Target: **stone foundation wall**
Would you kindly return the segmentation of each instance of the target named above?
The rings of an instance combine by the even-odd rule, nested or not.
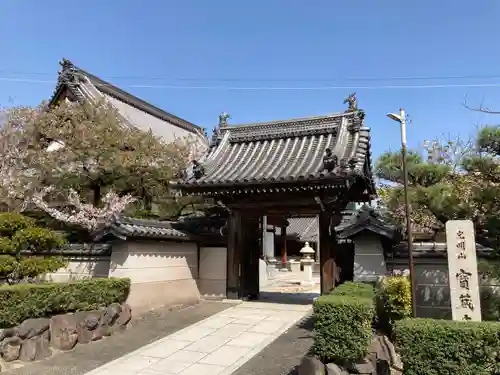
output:
[[[20,366],[24,362],[36,361],[50,357],[54,352],[71,350],[78,344],[87,344],[111,335],[117,331],[125,329],[131,318],[131,308],[126,304],[119,304],[115,303],[104,309],[94,311],[80,312],[58,315],[48,318],[28,319],[18,326],[0,330],[0,351],[3,362],[2,370]]]

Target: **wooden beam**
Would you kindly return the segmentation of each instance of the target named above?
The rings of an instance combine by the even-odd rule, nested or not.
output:
[[[241,241],[240,238],[242,233],[241,218],[241,212],[238,210],[231,210],[228,222],[228,233],[227,256],[227,273],[226,297],[229,299],[239,299],[241,295],[241,286],[240,279],[241,269],[240,271],[241,263],[241,253],[242,249],[239,245]]]

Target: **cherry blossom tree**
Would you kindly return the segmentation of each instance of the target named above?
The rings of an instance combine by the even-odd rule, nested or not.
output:
[[[124,124],[116,110],[105,103],[63,103],[51,109],[42,104],[36,108],[11,108],[5,111],[0,132],[0,186],[6,198],[3,204],[10,210],[22,210],[29,206],[34,207],[65,223],[82,227],[89,231],[95,231],[109,224],[133,202],[144,209],[150,209],[154,200],[170,195],[169,181],[177,177],[186,167],[195,149],[191,139],[178,139],[168,144],[152,134]]]

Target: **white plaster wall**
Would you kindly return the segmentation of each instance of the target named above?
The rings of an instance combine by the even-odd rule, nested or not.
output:
[[[270,232],[266,230],[264,233],[264,255],[265,255],[269,258],[275,258],[275,236],[274,232]]]
[[[377,236],[370,234],[365,234],[354,239],[355,246],[354,247],[355,251],[354,260],[354,281],[377,281],[381,277],[387,275],[387,268],[384,256],[382,245],[379,238]]]
[[[107,100],[116,108],[118,109],[120,113],[135,125],[142,130],[147,131],[151,130],[156,136],[160,136],[167,142],[171,142],[178,138],[182,139],[187,137],[191,137],[199,142],[199,146],[206,148],[206,141],[199,135],[167,122],[160,119],[147,113],[137,109],[109,95],[105,95]]]
[[[131,292],[127,301],[137,313],[164,306],[182,305],[199,302],[200,294],[196,282],[198,275],[198,257],[196,244],[190,243],[182,243],[171,241],[134,241],[130,240],[117,242],[113,246],[110,262],[109,277],[126,277],[131,279]]]
[[[110,261],[110,257],[91,257],[85,258],[80,257],[76,258],[70,258],[66,267],[62,268],[55,272],[45,275],[45,280],[55,282],[64,282],[94,278],[107,278],[109,274]]]
[[[226,296],[227,285],[226,281],[227,277],[227,249],[224,247],[200,247],[199,270],[199,277],[198,282],[200,293],[206,298],[225,298]]]

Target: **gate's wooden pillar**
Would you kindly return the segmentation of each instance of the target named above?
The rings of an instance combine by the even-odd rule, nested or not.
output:
[[[322,211],[319,216],[319,244],[320,250],[320,264],[321,294],[327,293],[331,290],[332,284],[332,276],[327,268],[327,263],[330,258],[331,248],[330,229],[330,225],[331,213],[328,211]]]
[[[236,209],[230,212],[228,223],[228,235],[227,258],[227,288],[226,293],[228,299],[239,299],[241,296],[241,282],[240,278],[241,272],[241,261],[242,249],[240,245],[241,244],[242,232],[241,212]]]
[[[319,237],[320,248],[321,292],[322,294],[327,293],[336,286],[339,278],[339,271],[336,261],[336,256],[335,252],[337,249],[335,227],[340,224],[342,217],[340,210],[336,211],[329,211],[325,210],[320,213],[319,218]]]
[[[281,250],[281,261],[284,269],[287,265],[287,227],[286,225],[282,225],[281,230],[282,249]]]
[[[243,232],[241,238],[242,240],[239,247],[241,248],[241,273],[240,280],[242,293],[240,297],[244,298],[257,299],[259,295],[259,273],[260,247],[260,242],[261,238],[260,233],[260,217],[244,211],[241,216],[241,225]]]

